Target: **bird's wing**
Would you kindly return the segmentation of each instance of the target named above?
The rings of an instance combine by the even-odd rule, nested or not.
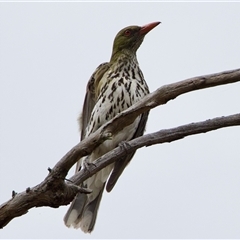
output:
[[[126,166],[130,161],[134,155],[136,151],[133,151],[133,152],[127,155],[126,157],[122,158],[115,162],[114,168],[111,174],[107,183],[106,189],[109,193],[112,190],[116,183],[118,179],[122,173]],[[138,127],[132,139],[136,138],[143,135],[145,128],[149,112],[149,111],[142,114],[141,117]]]
[[[87,85],[86,93],[85,97],[82,111],[82,115],[80,121],[81,140],[83,140],[85,138],[86,130],[92,111],[96,103],[97,97],[98,97],[96,93],[96,87],[98,83],[101,79],[104,74],[109,68],[109,63],[106,62],[99,65],[92,75]]]
[[[79,123],[80,127],[81,137],[80,139],[83,140],[85,137],[86,133],[86,129],[90,119],[92,111],[96,103],[97,97],[98,97],[96,93],[96,87],[99,82],[104,74],[109,68],[110,64],[107,62],[99,65],[90,78],[87,85],[85,99],[84,97],[84,102],[82,112],[79,118]],[[80,169],[81,161],[79,160],[76,167],[76,171],[77,173]]]

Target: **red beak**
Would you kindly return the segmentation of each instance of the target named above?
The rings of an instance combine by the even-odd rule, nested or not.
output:
[[[148,24],[141,27],[140,32],[141,35],[145,35],[146,34],[162,22],[154,22],[149,24]]]

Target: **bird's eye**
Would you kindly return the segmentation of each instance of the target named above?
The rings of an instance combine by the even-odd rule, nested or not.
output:
[[[125,29],[124,35],[126,36],[130,36],[131,34],[131,30],[127,29],[126,31]]]

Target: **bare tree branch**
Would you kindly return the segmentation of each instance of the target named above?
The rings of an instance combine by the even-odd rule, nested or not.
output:
[[[140,101],[128,109],[118,115],[95,132],[71,149],[53,168],[43,182],[36,186],[18,194],[14,194],[10,200],[0,206],[0,228],[4,227],[14,218],[26,214],[29,209],[33,207],[49,206],[54,208],[70,203],[78,192],[89,192],[89,190],[80,188],[77,185],[104,167],[113,162],[120,157],[132,151],[144,146],[148,146],[165,142],[169,142],[177,140],[189,135],[207,132],[213,130],[224,127],[240,125],[240,114],[208,120],[204,122],[194,123],[171,129],[161,131],[143,136],[124,144],[96,160],[94,165],[91,165],[89,170],[83,170],[75,175],[69,180],[73,183],[65,182],[65,178],[69,170],[77,161],[81,157],[89,154],[99,145],[106,140],[120,131],[125,127],[133,122],[137,116],[159,105],[164,104],[182,94],[192,91],[236,82],[240,82],[240,69],[220,73],[197,77],[164,86],[158,89],[145,97]]]
[[[90,166],[88,170],[84,169],[74,175],[70,180],[74,184],[78,185],[85,180],[108,165],[114,162],[118,159],[142,147],[148,147],[152,145],[159,144],[176,141],[183,138],[187,136],[204,133],[222,128],[234,126],[240,126],[240,113],[224,117],[220,117],[212,119],[207,120],[202,122],[193,123],[185,125],[170,129],[166,129],[139,137],[130,141],[126,142],[125,145],[121,145],[97,159]]]
[[[182,94],[193,91],[216,86],[238,82],[240,82],[240,68],[235,70],[227,71],[219,73],[208,75],[191,78],[186,80],[171,84],[162,86],[155,91],[147,95],[143,99],[124,111],[119,114],[114,118],[100,128],[94,133],[73,148],[58,162],[54,168],[60,168],[64,177],[65,177],[70,168],[75,164],[80,157],[90,154],[95,148],[108,138],[122,130],[125,127],[131,124],[135,120],[137,116],[157,106],[164,104]]]

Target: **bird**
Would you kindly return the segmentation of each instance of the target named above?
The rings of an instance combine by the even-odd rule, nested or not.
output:
[[[111,119],[137,102],[149,93],[149,89],[139,65],[137,58],[136,53],[143,41],[145,35],[161,23],[159,22],[153,22],[143,26],[128,26],[118,32],[114,40],[110,61],[99,65],[90,78],[87,85],[82,112],[78,120],[81,134],[81,140],[86,138]],[[112,190],[120,176],[134,155],[135,151],[119,159],[101,170],[94,175],[83,182],[81,186],[92,190],[91,194],[78,193],[69,208],[64,218],[64,222],[67,227],[81,228],[84,233],[90,233],[93,231],[97,216],[98,210],[104,189],[108,192]],[[76,173],[95,160],[124,142],[128,141],[143,135],[148,117],[149,112],[145,112],[136,118],[134,122],[124,128],[119,132],[99,145],[91,154],[78,160],[76,168]]]

